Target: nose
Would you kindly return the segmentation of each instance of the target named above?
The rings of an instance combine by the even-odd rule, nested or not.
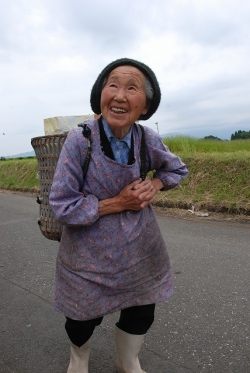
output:
[[[118,101],[118,102],[122,102],[126,101],[126,96],[125,92],[123,88],[119,88],[116,92],[114,99]]]

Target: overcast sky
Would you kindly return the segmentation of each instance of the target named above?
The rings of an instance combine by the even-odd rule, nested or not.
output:
[[[170,133],[178,133],[198,137],[213,135],[227,140],[237,129],[250,130],[250,0],[133,0],[129,1],[105,0],[0,0],[0,90],[1,94],[0,107],[0,156],[7,156],[32,150],[30,138],[44,135],[43,119],[51,117],[92,114],[89,102],[90,91],[95,80],[100,72],[109,62],[122,57],[134,58],[147,64],[153,69],[159,81],[162,92],[162,100],[158,111],[144,124],[157,131],[157,123],[161,134]]]

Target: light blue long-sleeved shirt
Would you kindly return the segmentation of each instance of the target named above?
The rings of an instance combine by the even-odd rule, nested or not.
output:
[[[117,139],[112,132],[112,131],[107,122],[102,117],[102,121],[105,133],[110,143],[113,153],[115,161],[116,161],[123,164],[127,164],[128,162],[130,149],[131,147],[131,143],[132,125],[128,133],[121,139]]]

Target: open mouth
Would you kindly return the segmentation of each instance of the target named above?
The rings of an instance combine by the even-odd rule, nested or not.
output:
[[[111,107],[111,111],[117,114],[123,114],[128,112],[124,109],[115,107]]]

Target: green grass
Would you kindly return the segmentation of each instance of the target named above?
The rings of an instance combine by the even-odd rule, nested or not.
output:
[[[166,192],[159,192],[157,198],[157,204],[161,206],[170,207],[189,208],[193,205],[198,209],[222,212],[241,213],[250,215],[250,140],[221,141],[211,140],[200,140],[188,137],[172,137],[164,139],[164,141],[172,152],[179,155],[186,164],[189,170],[189,175],[187,179],[183,180],[179,187]],[[0,187],[10,189],[39,191],[39,182],[36,178],[38,170],[38,164],[36,158],[20,159],[0,161]]]
[[[22,159],[8,159],[0,162],[0,187],[3,188],[15,189],[26,190],[39,190],[39,182],[36,177],[38,172],[38,164],[36,158],[24,158]]]
[[[219,159],[216,157],[206,157],[197,155],[193,157],[183,157],[183,160],[186,164],[189,170],[189,177],[182,182],[179,187],[164,193],[159,193],[158,200],[158,204],[164,204],[171,207],[175,207],[182,206],[189,209],[193,204],[199,209],[211,210],[220,212],[225,211],[236,213],[245,213],[250,214],[250,156],[248,153],[248,158],[229,159]]]
[[[189,175],[187,179],[183,180],[179,187],[164,193],[159,193],[157,204],[163,206],[191,208],[192,204],[198,209],[203,209],[211,211],[239,213],[250,214],[250,140],[243,140],[225,141],[198,139],[190,137],[177,137],[164,138],[164,142],[172,152],[179,155],[186,164],[189,170]]]
[[[190,137],[175,136],[173,137],[164,138],[164,142],[169,148],[173,153],[189,156],[197,154],[211,154],[215,153],[216,155],[221,154],[234,153],[238,153],[239,156],[243,155],[250,151],[250,140],[245,140],[223,141],[213,140],[197,139]]]

